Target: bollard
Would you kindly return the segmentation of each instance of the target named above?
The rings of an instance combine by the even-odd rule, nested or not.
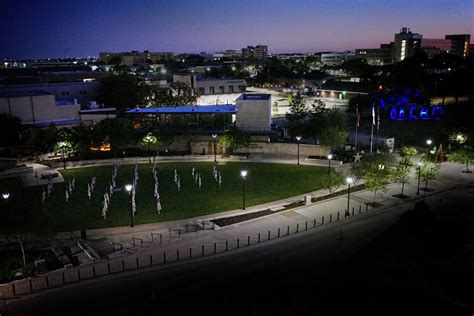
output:
[[[237,239],[237,248],[241,247],[240,246],[240,242],[238,237]]]
[[[368,204],[366,204],[366,208],[365,210],[367,213],[368,209]]]
[[[329,221],[331,224],[332,220],[332,212],[330,215]]]
[[[192,248],[189,248],[189,257],[192,258]]]
[[[12,291],[14,296],[16,296],[16,292],[15,283],[12,283]]]
[[[136,269],[139,269],[139,259],[137,256],[136,261]]]
[[[109,275],[111,273],[110,264],[110,263],[107,264],[107,269]]]
[[[271,232],[269,229],[268,234],[268,239],[269,241],[271,236]]]
[[[361,214],[361,205],[359,205],[359,214]]]
[[[179,260],[179,250],[177,250],[177,256],[176,257],[178,262]]]
[[[287,229],[287,235],[289,235],[289,232],[290,228],[288,224]]]
[[[29,284],[30,292],[33,292],[33,289],[31,277],[29,280]],[[64,277],[64,272],[63,275]],[[64,284],[64,281],[63,282]]]
[[[322,219],[321,224],[324,225],[324,216],[322,216]]]
[[[337,212],[337,221],[339,221],[340,217],[340,212]]]
[[[308,228],[308,223],[306,220],[305,226],[305,230],[309,229]]]
[[[77,269],[78,275],[78,281],[82,280],[81,279],[80,270],[79,268]]]
[[[258,233],[258,243],[260,243],[260,233]]]
[[[250,234],[248,237],[248,245],[250,245]]]
[[[278,232],[277,236],[279,239],[280,235],[280,228],[278,228]]]
[[[126,271],[125,270],[125,263],[123,259],[122,261],[122,272]]]
[[[296,233],[300,232],[299,231],[299,223],[297,223],[296,229]]]
[[[153,266],[153,257],[154,256],[150,255],[150,266]]]
[[[96,269],[94,264],[93,266],[93,276],[95,279],[96,275]]]
[[[203,257],[205,253],[205,249],[203,244],[202,246],[202,255]]]
[[[354,206],[352,209],[352,215],[354,215]]]
[[[163,263],[166,264],[166,253],[163,253]]]
[[[67,283],[65,281],[65,274],[66,273],[62,272],[62,280],[63,284]]]
[[[226,242],[225,251],[228,251],[228,242],[226,239]]]
[[[214,243],[214,255],[216,252],[216,243]]]
[[[49,282],[49,278],[47,274],[45,277],[46,283],[46,287],[49,288],[50,286]]]
[[[315,226],[316,228],[316,219],[314,219],[313,229]]]

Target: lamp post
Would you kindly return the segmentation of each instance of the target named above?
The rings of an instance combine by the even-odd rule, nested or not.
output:
[[[2,197],[4,201],[5,204],[9,203],[8,202],[9,196],[10,198],[10,193],[8,192],[4,192],[3,194],[2,192]],[[6,206],[7,210],[7,216],[10,217],[10,209],[9,205]]]
[[[421,174],[421,170],[422,162],[418,162],[418,169],[417,167],[418,173],[418,178],[417,187],[417,191],[416,195],[419,195],[420,194],[419,189],[420,191],[420,184]]]
[[[245,210],[245,184],[246,178],[248,171],[246,170],[241,170],[242,183],[242,187],[243,197],[242,209]]]
[[[300,151],[300,141],[302,137],[299,134],[297,137],[296,135],[297,145],[297,165],[300,165],[300,159],[299,161]]]
[[[353,181],[354,180],[350,177],[347,177],[346,180],[347,185],[348,183],[348,188],[347,205],[347,209],[345,213],[345,217],[349,216],[350,214],[350,194],[351,184]]]
[[[330,175],[331,161],[331,160],[333,157],[333,155],[332,154],[328,154],[327,156],[328,162],[328,176]]]
[[[132,201],[133,197],[131,193],[133,186],[130,184],[128,184],[124,186],[126,190],[129,194],[130,196],[130,227],[134,227],[133,218],[133,210]]]
[[[216,159],[216,142],[217,134],[212,134],[213,142],[214,159],[214,162],[218,161]]]

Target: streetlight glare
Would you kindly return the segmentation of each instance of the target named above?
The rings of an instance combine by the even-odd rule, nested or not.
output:
[[[131,184],[127,184],[126,186],[125,184],[125,188],[127,192],[130,192],[132,189],[132,185]]]
[[[248,172],[247,170],[241,170],[241,175],[244,179],[245,178]]]
[[[300,141],[302,137],[300,136],[296,136],[296,140],[299,141]]]
[[[327,158],[330,160],[334,157],[333,156],[332,154],[328,154]]]
[[[346,180],[347,183],[350,184],[353,182],[353,178],[349,177],[347,177]]]
[[[9,198],[10,194],[11,193],[6,192],[2,194],[3,199],[7,200]]]
[[[214,139],[217,138],[217,134],[212,134],[212,136]]]
[[[430,139],[429,139],[425,142],[429,145],[433,144],[432,143],[432,140]]]

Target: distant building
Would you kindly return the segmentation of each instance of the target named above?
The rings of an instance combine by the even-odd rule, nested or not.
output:
[[[6,92],[0,93],[0,113],[3,113],[20,118],[23,124],[42,126],[47,126],[51,124],[60,125],[74,125],[79,124],[80,120],[79,114],[81,106],[76,102],[56,101],[55,96],[47,92],[35,91],[20,91],[18,92]]]
[[[177,74],[173,75],[173,82],[183,82],[187,84],[192,90],[195,94],[204,95],[222,94],[229,93],[240,93],[246,91],[246,83],[244,79],[218,78],[213,78],[203,77],[197,73],[191,73],[187,74]]]
[[[388,44],[380,44],[380,48],[362,49],[355,49],[355,58],[362,58],[366,60],[369,65],[383,65],[393,63],[394,49],[393,43]]]
[[[242,59],[242,50],[240,49],[236,49],[232,50],[227,50],[223,52],[223,58],[232,59]]]
[[[350,99],[356,96],[361,95],[367,95],[369,91],[365,85],[361,83],[357,82],[338,81],[334,80],[329,80],[322,85],[319,91],[319,95],[321,98],[332,99],[332,100],[337,99],[342,100],[346,99]]]
[[[246,48],[242,48],[242,58],[246,60],[262,60],[267,58],[268,56],[268,46],[264,45],[258,45],[256,46],[247,46]]]
[[[395,34],[394,47],[394,61],[397,62],[403,61],[405,58],[410,57],[414,55],[415,51],[421,48],[422,34],[412,33],[408,27],[403,27],[399,33]]]
[[[455,54],[464,58],[466,58],[469,54],[470,39],[470,35],[468,34],[459,34],[455,35],[446,35],[444,39],[451,40],[451,46],[450,53]]]
[[[90,82],[62,82],[56,83],[34,84],[6,85],[0,85],[0,93],[17,92],[29,91],[30,92],[45,92],[54,95],[56,100],[76,100],[76,102],[84,106],[90,102],[96,100],[99,87],[100,87],[100,82],[96,81]]]
[[[342,63],[355,57],[354,53],[352,52],[334,52],[330,53],[322,53],[321,56],[321,62],[325,65],[330,66],[334,66],[342,64]]]
[[[158,63],[164,61],[172,60],[175,54],[171,52],[155,52],[145,51],[141,52],[137,51],[131,51],[129,52],[122,52],[118,53],[106,52],[101,52],[99,57],[103,62],[107,64],[114,58],[119,58],[122,64],[129,66],[135,64],[144,64],[148,62],[153,63]]]

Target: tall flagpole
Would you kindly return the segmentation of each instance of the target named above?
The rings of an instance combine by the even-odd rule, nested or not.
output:
[[[354,149],[355,147],[355,152],[357,155],[358,149],[357,151],[358,137],[358,133],[359,121],[359,117],[358,104],[356,107],[356,119],[355,136],[355,144]]]
[[[371,130],[370,147],[370,154],[372,154],[373,150],[373,136],[375,121],[375,113],[374,106],[373,104],[372,111],[372,118],[373,118]]]
[[[375,154],[377,154],[378,150],[378,140],[379,130],[380,120],[380,116],[379,111],[380,111],[378,108],[377,113],[377,120],[376,133],[375,150]]]

